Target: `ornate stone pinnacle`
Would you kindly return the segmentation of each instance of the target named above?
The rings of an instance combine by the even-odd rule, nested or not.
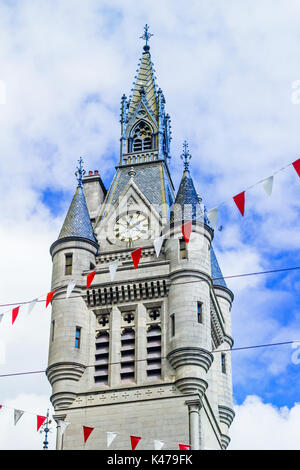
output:
[[[183,161],[184,165],[184,169],[185,171],[189,171],[189,162],[192,157],[189,152],[188,148],[188,144],[187,141],[184,141],[183,146],[183,152],[180,157]]]
[[[136,173],[133,167],[131,167],[128,173],[128,176],[129,174],[130,178],[135,178],[133,177],[137,174]]]
[[[86,172],[83,168],[83,160],[81,156],[79,160],[78,159],[79,165],[77,168],[77,172],[76,170],[75,175],[76,177],[78,182],[78,186],[82,187],[82,182],[83,176],[84,176]]]

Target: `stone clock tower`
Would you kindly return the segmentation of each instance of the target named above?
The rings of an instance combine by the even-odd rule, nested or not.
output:
[[[147,24],[144,35],[145,42],[132,93],[128,100],[124,94],[121,101],[120,160],[108,192],[97,172],[90,172],[85,176],[80,162],[77,188],[59,236],[50,249],[53,262],[52,289],[56,291],[53,299],[47,376],[52,386],[52,400],[57,424],[57,449],[107,449],[107,432],[118,433],[109,449],[130,449],[130,435],[142,437],[137,449],[154,449],[154,440],[164,441],[163,450],[178,449],[178,443],[190,444],[193,449],[226,449],[229,442],[228,429],[234,417],[233,405],[230,349],[233,343],[231,335],[231,307],[233,295],[224,282],[212,245],[214,234],[194,186],[189,167],[190,157],[186,143],[183,150],[184,170],[179,189],[175,194],[170,172],[170,117],[166,112],[163,91],[156,86],[148,41],[150,36]],[[188,245],[182,236],[182,223],[192,221],[192,233]],[[131,254],[136,248],[143,248],[138,268],[134,269]],[[95,428],[88,441],[84,444],[82,426]],[[162,235],[164,241],[158,257],[155,251],[153,241]],[[86,291],[86,275],[96,270],[92,285]],[[71,279],[77,283],[70,297],[66,298],[67,287]],[[109,267],[118,260],[116,276],[111,280]]]

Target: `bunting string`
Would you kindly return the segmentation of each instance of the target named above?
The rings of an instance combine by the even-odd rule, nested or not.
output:
[[[271,196],[274,180],[274,176],[280,172],[291,166],[293,166],[295,170],[300,178],[300,158],[295,161],[290,163],[276,171],[273,174],[266,178],[262,179],[246,188],[245,190],[236,195],[232,197],[240,213],[244,218],[245,210],[245,202],[246,200],[245,195],[249,190],[258,185],[262,185],[267,195]],[[207,211],[207,215],[213,228],[216,230],[218,209],[223,205],[230,201],[229,200],[225,200],[212,209]]]
[[[125,433],[109,431],[103,431],[103,427],[92,426],[88,426],[84,424],[74,423],[62,420],[58,420],[59,425],[61,428],[61,434],[64,434],[68,426],[78,427],[82,428],[83,434],[83,443],[85,444],[94,430],[101,430],[102,433],[106,434],[107,448],[111,445],[114,440],[119,436],[126,437],[131,441],[132,450],[135,450],[140,440],[147,441],[153,441],[155,450],[159,450],[166,444],[175,444],[179,446],[185,446],[190,449],[190,446],[186,444],[181,444],[176,441],[170,440],[166,441],[164,440],[160,440],[148,436],[146,437],[131,435],[129,433]],[[12,410],[13,412],[14,425],[16,425],[24,414],[28,414],[36,416],[36,430],[38,431],[46,419],[46,416],[41,415],[31,411],[27,411],[20,409],[9,407],[5,405],[0,405],[0,414],[3,408],[4,409]],[[52,415],[52,420],[54,419]]]
[[[222,349],[209,351],[210,353],[215,354],[225,352],[229,352],[245,350],[277,346],[291,344],[296,343],[300,343],[300,340],[289,340],[289,341],[261,344],[247,346],[243,346],[235,348]],[[0,378],[17,376],[44,373],[46,372],[46,369],[42,370],[30,371],[11,373],[5,374],[0,374]],[[134,359],[130,362],[146,362],[148,359]],[[119,360],[118,362],[108,362],[107,365],[111,365],[122,364]],[[93,364],[91,365],[86,365],[85,368],[94,367],[97,365]],[[162,355],[161,360],[165,360],[169,358]]]
[[[273,175],[261,180],[245,189],[245,190],[233,197],[235,203],[242,216],[244,217],[245,209],[245,192],[257,185],[262,184],[264,189],[268,196],[270,196],[272,192],[274,176],[281,171],[292,165],[300,178],[300,158],[295,161],[285,166],[273,173]],[[38,297],[30,301],[25,301],[16,303],[4,304],[0,305],[0,307],[17,306],[13,308],[11,312],[13,325],[18,316],[21,305],[28,304],[28,313],[29,315],[37,303],[45,301]],[[218,209],[224,202],[207,212],[207,215],[213,228],[216,229],[217,221]],[[190,221],[182,225],[182,234],[187,245],[189,242],[192,230],[192,222]],[[131,252],[132,261],[135,269],[137,270],[142,253],[142,248],[137,248]],[[118,267],[119,260],[116,260],[109,264],[109,271],[112,282],[115,277]],[[157,257],[159,256],[163,243],[164,239],[162,236],[154,239],[154,247]],[[70,280],[67,287],[66,298],[70,298],[81,297],[81,296],[71,296],[71,294],[76,285],[76,280]],[[96,270],[87,274],[86,285],[86,289],[88,290],[92,283],[96,274]],[[55,289],[46,294],[46,308],[54,299]],[[220,279],[239,277],[238,275],[211,279],[214,281]],[[4,315],[10,312],[10,310],[0,313],[0,324]],[[258,274],[260,273],[251,273],[240,275],[241,276]],[[299,269],[297,266],[291,269]],[[186,281],[189,282],[196,282],[194,281]]]
[[[276,269],[261,271],[231,275],[216,277],[211,279],[213,282],[218,280],[233,279],[243,277],[261,275],[268,274],[272,274],[289,271],[298,270],[300,269],[300,266],[293,267],[281,268]],[[35,304],[44,302],[48,299],[40,299],[41,296],[33,300],[29,301],[23,301],[15,302],[4,304],[0,304],[0,308],[3,307],[12,307],[16,305],[20,307],[24,305],[29,305],[33,303]],[[204,282],[205,281],[201,279],[175,282],[174,285],[180,285],[193,283]],[[0,324],[2,319],[5,314],[12,313],[11,309],[3,311],[0,315]],[[15,320],[19,312],[18,307],[14,310],[13,316]],[[67,297],[70,299],[78,298],[82,298],[82,295],[75,295]],[[56,299],[55,297],[50,301],[54,302]]]

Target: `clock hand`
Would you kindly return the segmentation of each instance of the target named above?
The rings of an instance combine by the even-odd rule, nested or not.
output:
[[[141,223],[146,220],[146,217],[143,218],[143,219],[137,222],[136,222],[132,225],[130,225],[130,229],[134,228]]]

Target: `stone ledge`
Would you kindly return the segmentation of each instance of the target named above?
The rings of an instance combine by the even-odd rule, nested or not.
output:
[[[222,447],[225,451],[228,446],[231,440],[229,436],[223,434],[221,435]]]
[[[193,394],[198,393],[201,398],[204,394],[208,386],[208,383],[204,380],[197,377],[187,377],[189,378],[184,378],[180,379],[175,382],[176,387],[183,393],[186,394]]]
[[[183,347],[174,350],[170,352],[167,356],[168,359],[173,368],[176,369],[179,367],[189,365],[194,365],[202,367],[207,373],[214,359],[213,355],[208,351],[204,349],[195,347]]]
[[[82,376],[86,367],[82,364],[73,362],[61,362],[52,364],[48,367],[46,371],[46,375],[52,387],[55,382],[61,380],[69,380],[78,381]]]
[[[221,405],[218,406],[219,412],[219,418],[221,422],[225,424],[226,424],[229,428],[232,423],[235,416],[235,413],[231,408]]]

